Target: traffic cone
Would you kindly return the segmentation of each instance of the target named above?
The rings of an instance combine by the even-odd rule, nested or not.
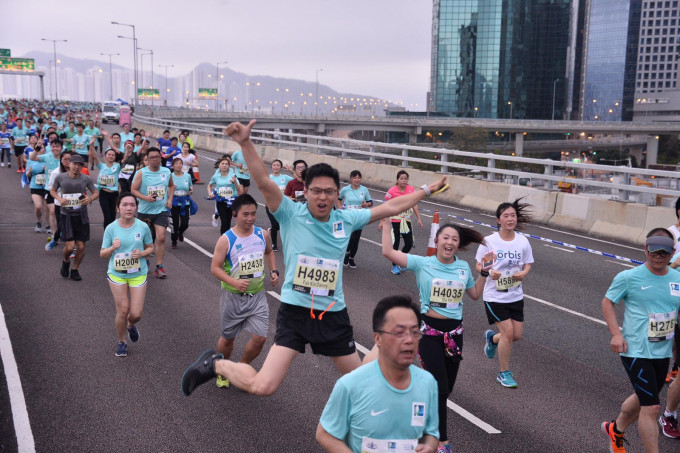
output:
[[[428,244],[427,252],[427,256],[432,256],[436,255],[436,249],[435,240],[437,232],[439,228],[439,211],[435,211],[434,214],[431,227],[431,232]]]
[[[194,183],[198,184],[202,184],[201,180],[200,175],[199,167],[197,165],[196,167],[192,167],[194,178],[195,176],[196,182]]]

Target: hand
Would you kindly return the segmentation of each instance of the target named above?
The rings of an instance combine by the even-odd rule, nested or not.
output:
[[[436,449],[431,446],[427,444],[418,444],[416,447],[415,452],[418,453],[435,453]]]
[[[247,279],[240,279],[236,281],[236,283],[232,286],[242,293],[244,293],[247,291],[249,284],[249,280]]]
[[[497,280],[501,277],[501,273],[495,270],[491,270],[490,272],[490,276],[492,280]]]
[[[483,257],[481,262],[482,264],[482,270],[485,271],[489,271],[492,267],[497,257],[495,252],[491,251],[486,253]],[[488,264],[487,267],[483,265]]]
[[[85,196],[81,201],[81,205],[84,206],[86,206],[90,204],[92,200],[90,196]]]
[[[446,176],[442,176],[439,180],[435,182],[428,185],[428,187],[433,194],[444,187],[447,183],[446,180]]]
[[[525,271],[521,271],[519,272],[518,272],[513,276],[515,280],[520,281],[521,281],[526,277],[527,273]]]
[[[252,129],[256,122],[256,120],[251,120],[247,126],[239,122],[234,122],[229,125],[224,131],[224,133],[235,141],[240,144],[247,143],[250,139],[250,134]]]
[[[167,209],[171,209],[172,207],[172,200],[168,199],[165,204],[165,205]]]
[[[140,258],[141,256],[141,251],[139,249],[135,249],[131,252],[131,256],[134,258]]]
[[[611,337],[610,346],[613,352],[620,353],[625,353],[627,350],[627,344],[621,333],[618,333]]]
[[[146,199],[147,202],[151,202],[152,203],[156,201],[156,197],[155,195],[153,196],[147,196]]]
[[[371,206],[370,204],[366,202],[362,202],[361,207],[363,208],[367,208]]]
[[[424,225],[420,219],[418,219],[418,221],[417,221],[419,226],[421,229],[424,228]]]
[[[121,247],[121,243],[120,239],[116,238],[115,238],[112,243],[112,246],[114,250],[116,250]]]
[[[231,180],[231,183],[236,184],[236,180],[237,180],[236,176],[234,175]]]
[[[270,282],[272,286],[276,287],[278,283],[279,279],[279,275],[278,275],[275,273],[270,273]]]

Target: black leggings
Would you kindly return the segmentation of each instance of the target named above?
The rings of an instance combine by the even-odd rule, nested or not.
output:
[[[55,210],[55,217],[57,220],[57,228],[53,235],[53,239],[52,239],[55,243],[59,241],[61,234],[61,227],[60,229],[61,222],[59,221],[60,217],[60,206],[59,206],[55,204],[54,206]]]
[[[270,221],[271,227],[271,236],[272,246],[274,247],[278,247],[277,244],[278,233],[280,229],[280,226],[278,222],[268,208],[267,206],[266,209],[266,213]]]
[[[129,192],[131,192],[131,182],[133,178],[131,175],[130,179],[125,179],[119,178],[118,182],[119,184],[120,189],[120,193]]]
[[[450,357],[446,355],[443,336],[430,336],[424,335],[420,341],[418,351],[422,362],[423,368],[432,374],[437,382],[438,390],[438,404],[440,441],[448,441],[447,428],[447,400],[453,389],[458,372],[462,356]],[[432,328],[444,332],[449,332],[457,328],[463,321],[452,319],[441,319],[423,316],[423,321]],[[455,335],[453,339],[462,352],[463,344],[463,335]]]
[[[100,190],[99,194],[99,198],[101,210],[104,218],[104,224],[103,222],[104,229],[115,220],[116,216],[116,204],[119,194],[118,192],[109,192],[104,190]]]
[[[232,216],[232,207],[228,206],[226,202],[217,202],[216,205],[221,222],[220,231],[221,236],[225,232],[230,229]]]
[[[362,230],[356,230],[351,234],[346,253],[350,258],[354,258],[357,252],[362,232]]]
[[[182,234],[188,229],[189,225],[190,209],[188,205],[184,207],[185,211],[185,215],[183,216],[180,215],[181,206],[175,206],[171,208],[172,227],[171,238],[172,244],[176,244],[180,234]]]
[[[400,237],[403,236],[404,240],[404,245],[401,251],[404,253],[408,253],[412,249],[413,245],[413,226],[411,222],[407,221],[409,232],[405,234],[400,233],[400,222],[392,222],[392,226],[394,235],[393,249],[398,251],[400,242]]]

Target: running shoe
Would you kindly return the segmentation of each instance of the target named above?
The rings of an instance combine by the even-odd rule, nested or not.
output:
[[[215,227],[219,227],[220,225],[218,218],[214,218],[216,217],[213,215],[211,216],[212,220],[212,226]]]
[[[493,337],[496,333],[492,330],[486,330],[485,335],[485,342],[484,351],[487,358],[491,359],[495,356],[497,349],[498,345],[493,343]]]
[[[230,384],[230,383],[229,379],[222,377],[224,376],[218,375],[217,374],[216,385],[217,387],[222,388],[228,388]]]
[[[407,269],[403,267],[399,266],[398,267],[401,272],[405,272]]]
[[[127,328],[128,334],[129,339],[134,343],[138,341],[140,336],[136,325],[131,326],[133,327]]]
[[[395,275],[399,275],[401,272],[400,267],[396,265],[393,265],[391,272]]]
[[[176,242],[171,244],[171,248],[174,250],[177,249],[177,244]]]
[[[77,249],[75,247],[71,253],[70,257],[71,259],[75,258]]]
[[[43,230],[45,234],[51,235],[53,233],[50,227],[49,226],[47,227]]]
[[[518,386],[516,382],[513,377],[513,373],[508,370],[500,372],[499,373],[496,379],[501,385],[507,388],[517,388]]]
[[[357,266],[353,258],[349,258],[349,267],[354,269],[358,267]]]
[[[674,370],[669,371],[666,377],[665,383],[669,383],[673,381],[677,378],[678,374],[678,369],[674,369]]]
[[[603,422],[601,425],[601,430],[607,435],[609,442],[609,449],[610,453],[625,453],[626,450],[623,444],[628,443],[625,439],[623,433],[619,434],[614,432],[614,421],[610,422]]]
[[[37,222],[34,231],[37,233],[42,233],[42,226],[40,222]]]
[[[5,163],[3,161],[0,165],[1,167],[5,167]]]
[[[350,259],[349,255],[346,254],[344,258],[344,260],[343,264],[345,267],[349,266],[349,259]]]
[[[80,275],[78,270],[76,269],[72,269],[70,272],[70,279],[76,281],[81,281],[82,279],[82,277]]]
[[[126,357],[127,355],[127,343],[120,341],[117,344],[117,348],[115,354],[116,357]]]
[[[167,278],[167,275],[162,266],[157,266],[154,272],[154,275],[158,278],[163,279]]]
[[[16,173],[17,172],[18,173],[22,173],[22,170],[21,169],[17,169]]]
[[[55,248],[58,244],[56,241],[52,240],[46,244],[45,249],[46,251],[50,251]]]
[[[437,449],[436,453],[452,453],[452,449],[450,444],[448,443],[444,444],[439,445],[438,449]]]
[[[677,419],[671,416],[667,417],[662,414],[658,420],[662,432],[665,437],[676,439],[680,438],[680,432],[678,429],[678,423]]]
[[[188,396],[200,385],[217,376],[216,375],[214,364],[216,360],[223,359],[223,355],[213,350],[206,350],[193,364],[186,369],[182,377],[181,384],[181,389],[184,395]]]
[[[8,168],[11,168],[11,163],[8,163]]]
[[[63,278],[68,278],[69,276],[69,274],[70,260],[68,261],[62,261],[62,264],[61,268],[60,273]]]

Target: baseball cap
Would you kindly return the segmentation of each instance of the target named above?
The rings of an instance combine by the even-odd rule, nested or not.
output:
[[[73,154],[71,158],[71,163],[79,163],[84,165],[84,161],[83,157],[77,154]]]
[[[662,251],[664,251],[669,254],[672,254],[674,250],[674,242],[675,242],[672,238],[665,236],[652,236],[648,238],[647,237],[646,242],[647,250],[651,253]]]

